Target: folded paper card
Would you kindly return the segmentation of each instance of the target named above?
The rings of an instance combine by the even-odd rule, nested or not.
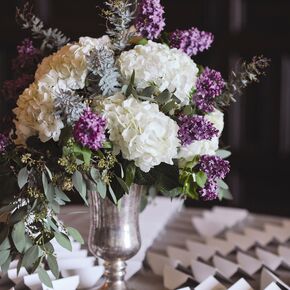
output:
[[[242,252],[238,251],[236,256],[237,260],[238,263],[241,269],[249,275],[251,276],[253,275],[262,268],[262,262]]]
[[[199,234],[204,237],[213,237],[219,234],[224,231],[226,227],[218,222],[211,220],[207,220],[203,218],[197,217],[193,217],[192,220],[194,227]]]
[[[186,245],[190,252],[196,256],[197,258],[199,257],[206,261],[210,259],[216,253],[216,249],[214,247],[190,240],[186,240]]]
[[[225,236],[226,236],[226,239],[240,249],[244,251],[246,251],[248,250],[255,245],[255,241],[254,238],[244,235],[235,233],[233,232],[227,232]]]
[[[192,261],[191,266],[192,272],[194,277],[196,281],[200,283],[202,282],[210,276],[214,276],[217,272],[217,270],[216,268],[206,264],[199,261]]]
[[[244,230],[245,235],[251,238],[253,238],[256,242],[262,246],[265,246],[269,244],[273,239],[272,235],[264,231],[263,231],[249,227],[246,227],[242,230]]]
[[[215,255],[213,258],[213,263],[214,265],[222,275],[228,279],[229,279],[239,270],[239,266],[236,264],[230,261]]]
[[[238,221],[235,219],[225,219],[224,217],[224,213],[221,212],[205,211],[203,213],[203,218],[206,220],[220,223],[222,225],[229,228],[233,227]]]
[[[53,288],[51,288],[43,284],[42,285],[42,289],[45,290],[52,290],[50,289],[57,290],[76,290],[79,284],[79,277],[77,276],[72,276],[72,277],[55,280],[52,281]]]
[[[283,260],[281,257],[274,254],[270,252],[257,247],[255,251],[256,255],[261,262],[267,267],[271,270],[274,271],[282,264]]]
[[[283,282],[283,281],[270,271],[268,269],[264,268],[263,267],[261,275],[260,290],[263,290],[267,287],[272,283],[277,283],[281,285],[284,289],[290,290],[290,287]],[[279,287],[278,289],[280,289]]]
[[[192,281],[193,283],[193,277],[177,270],[173,267],[169,265],[165,265],[163,273],[164,283],[164,287],[171,290],[178,288],[179,288],[186,283]]]
[[[283,246],[279,245],[277,249],[279,255],[288,266],[290,266],[290,248]]]
[[[243,278],[242,278],[239,280],[233,285],[229,288],[227,289],[230,290],[254,290],[247,281]]]
[[[167,264],[168,265],[175,267],[178,265],[179,261],[170,258],[162,255],[160,254],[154,253],[149,251],[146,256],[147,261],[150,267],[156,276],[157,275],[162,276],[164,271],[164,268]]]
[[[235,250],[236,246],[232,243],[226,240],[215,238],[206,238],[206,244],[212,247],[213,248],[222,255],[225,256],[226,256]]]
[[[216,206],[214,207],[213,207],[212,211],[215,213],[223,214],[225,216],[230,216],[232,220],[234,220],[238,222],[240,222],[244,220],[248,217],[249,213],[246,209],[235,208],[227,207]]]
[[[195,290],[226,290],[226,287],[219,282],[215,277],[211,276],[210,276],[196,287],[195,286]]]
[[[174,260],[177,260],[181,262],[182,266],[187,267],[191,265],[191,261],[196,259],[196,255],[186,250],[170,246],[166,249],[168,257]]]
[[[283,290],[274,282],[273,282],[267,286],[264,290]]]
[[[94,266],[96,260],[95,257],[86,257],[84,258],[65,259],[57,259],[59,270],[76,269],[85,268]]]
[[[270,224],[265,224],[264,226],[267,233],[271,234],[273,238],[277,240],[277,241],[281,243],[285,243],[290,237],[290,232],[287,228],[274,225]]]

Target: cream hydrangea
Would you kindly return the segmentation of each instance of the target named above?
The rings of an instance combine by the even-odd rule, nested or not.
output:
[[[34,82],[29,88],[27,88],[19,98],[17,102],[17,106],[14,110],[16,117],[15,123],[16,129],[17,140],[16,141],[17,144],[25,144],[26,140],[30,137],[38,134],[41,141],[45,142],[51,139],[58,141],[61,131],[64,126],[63,122],[59,118],[55,116],[54,111],[53,104],[53,100],[50,93],[39,89]]]
[[[214,111],[206,115],[205,118],[210,121],[219,132],[219,136],[217,137],[212,138],[211,140],[207,140],[195,141],[188,145],[182,146],[179,151],[178,156],[180,160],[179,165],[181,167],[183,167],[185,163],[192,160],[195,156],[200,155],[215,155],[219,147],[219,138],[222,133],[224,126],[224,115],[221,111],[217,110]]]
[[[167,89],[176,95],[177,98],[181,100],[182,105],[187,105],[189,102],[189,95],[193,87],[195,87],[197,79],[198,68],[191,58],[186,54],[181,51],[174,48],[170,49],[167,45],[157,43],[150,41],[145,45],[137,45],[131,50],[123,52],[120,56],[118,61],[122,75],[127,82],[130,80],[133,71],[135,71],[135,81],[137,88],[142,89],[148,86],[152,82],[156,84],[161,91]]]
[[[105,104],[104,109],[110,136],[110,140],[113,141],[115,153],[122,152],[124,158],[128,160],[134,160],[135,163],[142,171],[147,172],[152,168],[163,162],[169,164],[173,164],[172,159],[176,157],[179,144],[179,140],[177,136],[178,130],[178,124],[160,111],[157,104],[139,101],[132,97],[125,100],[121,94],[118,94]]]

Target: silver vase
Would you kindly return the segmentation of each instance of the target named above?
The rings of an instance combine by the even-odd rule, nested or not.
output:
[[[143,186],[133,184],[130,188],[129,194],[124,195],[117,206],[108,198],[102,199],[98,193],[94,192],[90,192],[89,196],[90,200],[90,228],[88,244],[89,249],[94,256],[104,260],[105,274],[105,284],[99,289],[116,290],[128,290],[125,280],[126,268],[126,261],[137,254],[141,246],[141,240],[139,228],[139,213],[141,196],[145,189]]]

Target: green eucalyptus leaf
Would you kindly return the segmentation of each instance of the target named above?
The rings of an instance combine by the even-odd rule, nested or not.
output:
[[[84,241],[80,233],[75,228],[69,227],[66,229],[68,230],[68,234],[78,242],[82,244],[84,244]]]
[[[107,187],[106,183],[101,180],[100,179],[97,183],[97,190],[100,195],[103,199],[105,199],[107,194]]]
[[[225,159],[231,156],[231,152],[227,150],[221,149],[220,149],[216,151],[216,155],[221,158],[224,159]]]
[[[55,234],[55,238],[58,243],[64,248],[70,251],[72,251],[72,247],[71,243],[69,239],[65,234],[56,232]]]
[[[115,194],[111,186],[109,186],[109,191],[114,203],[117,204],[117,199]]]
[[[55,191],[56,197],[58,197],[62,200],[68,202],[70,202],[71,201],[67,195],[61,190],[57,187],[55,187]]]
[[[166,114],[166,113],[170,113],[169,112],[177,107],[175,101],[173,101],[173,100],[169,102],[162,107],[162,112]]]
[[[4,213],[8,213],[15,209],[17,206],[16,204],[10,204],[5,206],[4,206],[0,208],[0,214]]]
[[[12,239],[15,246],[19,253],[22,253],[25,247],[25,226],[23,222],[21,221],[14,225],[12,232]]]
[[[45,172],[42,172],[42,183],[45,195],[47,196],[48,188],[48,182]]]
[[[48,266],[51,271],[57,280],[59,277],[59,269],[57,261],[55,257],[51,254],[50,253],[47,257],[47,260]]]
[[[218,195],[220,200],[224,199],[231,200],[233,199],[233,197],[230,191],[226,189],[224,189],[220,187],[218,191]]]
[[[5,250],[7,250],[11,248],[10,242],[8,236],[0,245],[0,251]]]
[[[124,182],[124,180],[117,176],[116,177],[116,178],[124,191],[126,192],[124,193],[129,193],[129,189],[128,185]]]
[[[2,264],[1,268],[2,274],[6,274],[7,273],[12,260],[11,255],[9,255],[6,261],[4,261],[6,262]]]
[[[10,250],[1,250],[0,253],[0,266],[2,266],[6,262],[10,255]]]
[[[82,155],[83,160],[86,165],[90,165],[91,157],[92,155],[92,151],[90,149],[83,147],[78,146],[80,145],[75,144],[73,148],[74,153]]]
[[[219,179],[217,181],[218,186],[222,188],[223,189],[228,190],[229,188],[229,187],[223,180]]]
[[[34,245],[26,251],[23,257],[22,262],[22,266],[23,266],[27,269],[33,265],[35,263],[39,256],[39,246],[35,245]]]
[[[133,184],[135,177],[136,171],[136,167],[134,163],[132,162],[130,162],[127,166],[125,170],[125,181],[128,187],[129,187]]]
[[[101,178],[101,176],[99,170],[98,170],[94,167],[93,166],[90,170],[90,175],[93,181],[97,184],[98,182]]]
[[[51,181],[52,181],[53,177],[51,171],[50,170],[46,165],[45,167],[46,171]]]
[[[154,95],[156,88],[153,84],[152,86],[146,87],[146,88],[142,90],[141,95],[151,99],[152,95]]]
[[[52,282],[48,274],[42,267],[38,267],[37,271],[40,281],[48,287],[51,288],[53,288]]]
[[[171,94],[169,90],[167,89],[162,92],[156,97],[155,98],[155,99],[159,105],[161,105],[165,104],[170,100],[171,96]],[[175,104],[174,100],[173,103]]]
[[[82,197],[86,204],[87,204],[86,193],[87,195],[86,188],[86,184],[82,174],[77,170],[73,175],[72,179],[73,183],[74,186],[79,193],[81,197]]]
[[[206,173],[202,172],[204,171],[199,171],[199,172],[195,174],[195,176],[196,182],[199,187],[204,188],[205,185],[207,180],[207,176]]]
[[[19,188],[22,189],[25,185],[26,183],[27,185],[29,175],[27,167],[22,168],[20,171],[19,171],[17,179]]]

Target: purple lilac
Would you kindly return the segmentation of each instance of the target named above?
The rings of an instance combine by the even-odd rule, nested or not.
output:
[[[199,77],[196,84],[196,92],[194,96],[193,95],[193,100],[196,104],[197,108],[203,112],[208,113],[214,111],[214,101],[215,97],[221,95],[225,85],[225,83],[220,72],[214,70],[207,67],[204,71]]]
[[[204,188],[199,189],[199,193],[201,198],[205,201],[209,201],[214,200],[218,198],[218,187],[216,181],[212,180],[208,180],[205,185]]]
[[[105,139],[105,132],[106,122],[103,117],[97,115],[88,108],[84,112],[80,118],[76,123],[74,127],[74,132],[73,132],[75,140],[83,146],[96,151],[102,147],[102,144]]]
[[[0,153],[3,153],[6,149],[9,144],[9,140],[4,134],[0,133]]]
[[[181,50],[190,56],[194,56],[203,51],[209,49],[214,39],[214,38],[213,34],[209,32],[201,31],[194,27],[190,28],[192,29],[186,30],[177,30],[170,35],[170,43],[171,47],[174,47]]]
[[[217,156],[204,155],[200,157],[199,165],[199,169],[207,174],[207,176],[210,180],[223,179],[225,178],[228,173],[229,173],[230,169],[229,161],[223,159]]]
[[[161,33],[165,26],[165,20],[163,16],[164,12],[164,7],[161,5],[160,0],[141,0],[141,1],[139,5],[139,12],[136,21],[135,26],[138,32],[145,37],[151,40],[156,39],[160,36]]]
[[[194,141],[207,140],[211,140],[214,136],[218,136],[219,131],[215,128],[213,124],[204,117],[202,116],[181,116],[179,119],[179,127],[178,136],[181,141],[182,145],[188,145],[192,143]]]
[[[40,61],[41,59],[41,55],[39,50],[33,46],[33,42],[29,39],[25,39],[21,44],[17,46],[18,56],[14,60],[12,64],[12,68],[14,72],[19,74],[19,73],[23,72],[28,73],[34,73],[37,67],[37,65]]]

